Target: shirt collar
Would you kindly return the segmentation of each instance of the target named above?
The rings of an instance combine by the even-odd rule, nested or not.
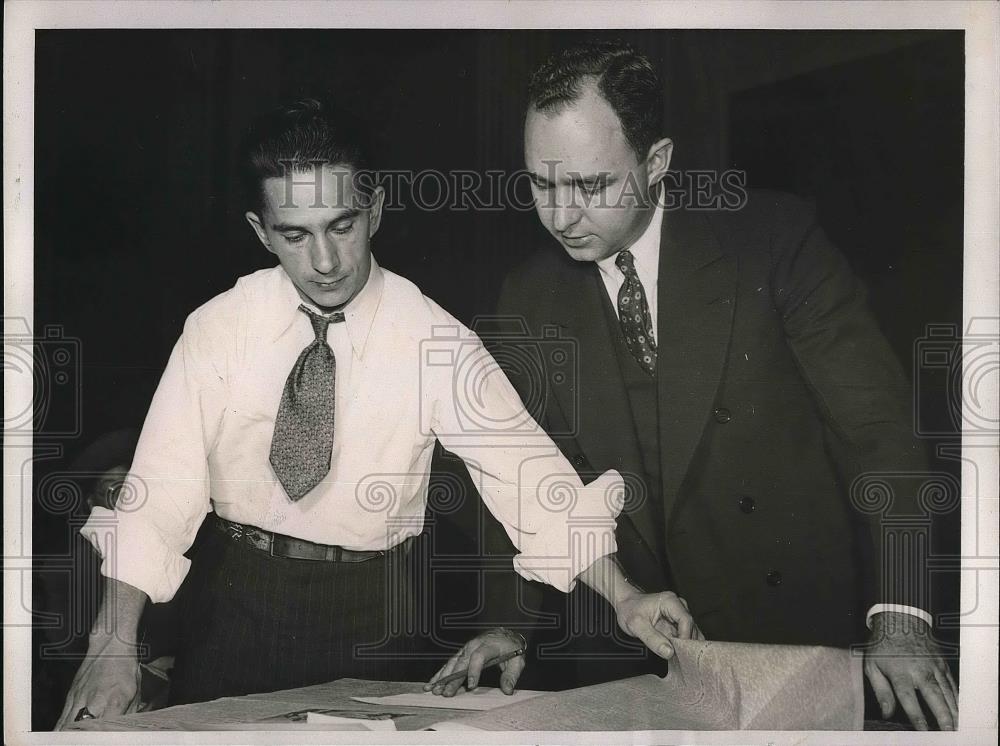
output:
[[[658,276],[658,268],[662,226],[664,211],[661,201],[657,199],[653,214],[648,225],[638,239],[631,246],[626,247],[634,256],[637,273],[654,282]],[[615,262],[619,252],[596,262],[601,272],[612,277],[622,275]]]
[[[355,356],[362,358],[382,297],[384,286],[384,274],[373,255],[368,279],[362,289],[347,305],[343,310],[347,330]],[[302,299],[293,283],[283,268],[279,267],[280,283],[279,302],[280,310],[276,311],[278,322],[275,326],[274,340],[279,338],[300,320],[306,322],[305,316],[298,308],[303,305],[320,315],[326,315],[312,303]]]

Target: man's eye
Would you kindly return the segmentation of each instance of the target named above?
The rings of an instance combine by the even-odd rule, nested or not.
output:
[[[550,190],[552,185],[546,182],[542,182],[537,180],[532,179],[531,183],[533,187],[541,191],[546,191]]]
[[[355,223],[352,222],[345,225],[340,225],[332,229],[332,232],[338,235],[344,235],[350,233],[353,229]]]
[[[584,184],[580,187],[582,192],[588,196],[592,196],[598,194],[604,190],[606,186],[606,184],[602,182],[598,183],[592,184]]]
[[[285,234],[284,238],[288,243],[293,244],[301,243],[305,238],[305,234]]]

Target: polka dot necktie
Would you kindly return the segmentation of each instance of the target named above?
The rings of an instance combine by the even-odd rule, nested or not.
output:
[[[279,480],[291,500],[297,501],[318,484],[329,472],[333,447],[336,361],[333,351],[326,342],[327,329],[330,324],[344,321],[344,315],[339,312],[323,318],[303,305],[298,308],[308,316],[316,338],[302,351],[286,380],[275,423],[270,452],[270,462]]]
[[[655,374],[657,351],[653,332],[651,316],[643,288],[635,268],[633,255],[627,250],[620,252],[615,261],[616,265],[625,276],[625,281],[618,293],[618,308],[620,323],[628,348],[636,360],[644,370],[651,375]]]

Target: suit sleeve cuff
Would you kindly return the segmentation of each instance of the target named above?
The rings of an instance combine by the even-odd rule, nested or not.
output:
[[[877,614],[885,612],[892,612],[908,614],[916,617],[922,620],[930,627],[934,624],[931,615],[927,612],[919,608],[915,607],[898,604],[874,604],[868,611],[866,615],[866,625],[870,631],[872,628],[872,618]]]

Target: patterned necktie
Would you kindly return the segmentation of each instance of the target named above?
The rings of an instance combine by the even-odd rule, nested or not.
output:
[[[625,281],[618,293],[618,309],[620,322],[628,348],[638,363],[651,375],[655,375],[657,352],[656,344],[653,333],[652,320],[645,294],[634,265],[634,256],[627,250],[621,251],[615,261],[616,265],[625,276]]]
[[[333,351],[326,342],[326,334],[329,324],[345,321],[343,313],[335,313],[328,317],[319,316],[303,305],[298,308],[308,315],[316,337],[300,354],[286,381],[275,423],[270,452],[270,463],[291,501],[299,500],[321,481],[330,469],[334,432],[334,416],[336,361]]]

